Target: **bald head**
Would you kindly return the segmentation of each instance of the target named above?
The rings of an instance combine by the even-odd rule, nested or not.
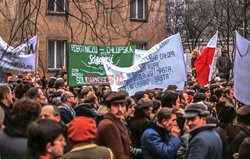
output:
[[[52,105],[46,105],[42,107],[40,115],[40,118],[45,119],[45,118],[48,119],[54,120],[58,122],[61,120],[59,110],[58,112],[58,108]]]

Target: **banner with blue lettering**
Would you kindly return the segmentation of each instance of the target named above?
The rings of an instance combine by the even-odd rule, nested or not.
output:
[[[138,91],[143,91],[147,89],[160,88],[166,88],[169,84],[177,85],[178,89],[183,89],[186,78],[186,70],[184,58],[184,53],[181,40],[180,34],[179,33],[165,39],[158,44],[151,48],[151,49],[144,53],[142,57],[130,67],[126,68],[120,68],[111,64],[107,61],[103,60],[104,67],[106,72],[109,76],[121,77],[117,79],[120,81],[111,81],[110,85],[113,91],[121,90],[125,90],[131,95]]]
[[[6,68],[9,69],[24,71],[26,71],[30,72],[35,71],[36,57],[37,37],[38,36],[34,36],[26,42],[22,44],[15,48],[11,46],[9,46],[0,36],[0,67]]]

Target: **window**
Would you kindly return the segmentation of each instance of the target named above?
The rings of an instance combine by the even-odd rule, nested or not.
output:
[[[135,48],[142,50],[146,50],[147,46],[146,43],[137,43],[136,45],[137,47]]]
[[[48,9],[49,13],[65,13],[66,9],[66,0],[48,0]]]
[[[131,18],[131,19],[140,20],[145,20],[146,18],[146,1],[148,0],[131,0],[130,4]]]
[[[65,66],[65,61],[66,57],[65,59],[66,51],[66,41],[61,41],[49,40],[48,43],[48,69],[51,70],[58,69],[62,67],[64,64]]]

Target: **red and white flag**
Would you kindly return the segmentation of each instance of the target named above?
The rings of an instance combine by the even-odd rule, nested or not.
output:
[[[216,33],[209,42],[205,48],[202,52],[201,54],[196,60],[194,64],[196,71],[197,75],[197,79],[200,85],[204,85],[208,84],[209,81],[211,81],[211,79],[213,68],[214,55],[215,55],[216,48],[218,36],[218,30]]]

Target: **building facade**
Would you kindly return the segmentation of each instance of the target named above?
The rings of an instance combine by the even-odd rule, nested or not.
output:
[[[56,71],[66,64],[66,57],[67,52],[66,47],[66,42],[71,42],[81,44],[108,45],[117,45],[136,44],[143,49],[148,49],[165,38],[166,36],[166,30],[165,26],[166,22],[166,4],[165,0],[130,0],[126,1],[120,0],[94,0],[92,1],[80,0],[0,0],[0,36],[9,44],[14,46],[30,38],[35,35],[37,35],[39,40],[38,47],[38,62],[39,70],[43,70],[46,74]]]

